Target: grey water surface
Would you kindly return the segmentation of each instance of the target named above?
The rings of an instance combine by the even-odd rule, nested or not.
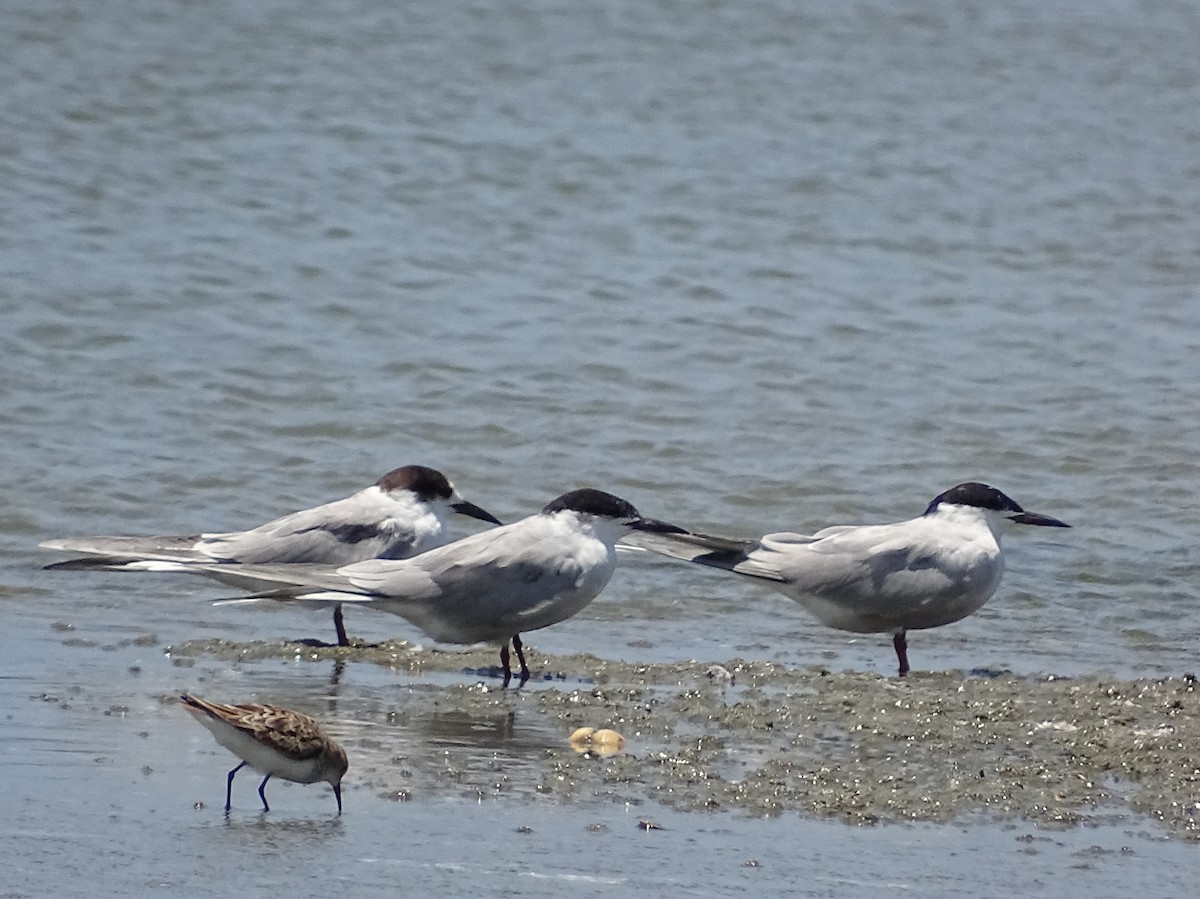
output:
[[[43,572],[39,540],[72,534],[197,532],[240,528],[348,493],[406,462],[440,467],[470,499],[510,521],[577,486],[600,486],[685,527],[739,535],[908,518],[956,482],[982,479],[1074,529],[1009,535],[1006,580],[987,608],[954,626],[909,635],[913,668],[1156,677],[1194,672],[1200,624],[1200,478],[1200,13],[1174,2],[671,2],[215,2],[5,2],[0,8],[0,649],[4,896],[274,893],[372,895],[398,884],[439,894],[723,895],[736,888],[781,895],[1126,895],[1133,889],[1180,896],[1196,848],[1145,825],[1046,832],[992,822],[859,828],[790,816],[764,820],[491,795],[477,804],[426,792],[400,803],[348,785],[346,816],[334,821],[327,787],[275,786],[277,811],[258,817],[250,774],[235,816],[218,812],[229,756],[166,701],[184,688],[225,700],[272,698],[320,715],[331,682],[327,663],[176,663],[166,647],[194,638],[329,637],[325,615],[209,605],[213,586],[165,577]],[[580,617],[529,637],[547,651],[653,661],[755,659],[892,673],[888,638],[825,631],[787,598],[713,572],[634,561]],[[350,609],[352,633],[420,639],[401,620]],[[386,691],[405,680],[349,664],[338,689]],[[408,752],[443,752],[436,735],[415,729]],[[495,751],[484,728],[466,727],[479,760]],[[538,732],[520,751],[543,753],[560,735]]]

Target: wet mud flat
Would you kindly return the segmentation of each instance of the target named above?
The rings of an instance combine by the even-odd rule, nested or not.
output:
[[[168,648],[174,664],[187,666],[202,657],[241,662],[306,659],[390,668],[407,688],[392,700],[384,693],[352,710],[350,702],[339,707],[336,728],[360,781],[390,799],[408,799],[426,791],[472,796],[525,795],[537,801],[659,803],[681,811],[727,811],[761,816],[791,812],[861,824],[904,821],[994,820],[1063,827],[1151,821],[1173,836],[1200,842],[1200,693],[1191,673],[1159,679],[1127,680],[1102,675],[1068,678],[989,672],[914,672],[904,679],[744,660],[648,664],[606,660],[588,655],[551,656],[526,647],[534,677],[523,687],[501,688],[492,649],[442,654],[401,642],[343,648],[280,642],[237,643],[209,639]],[[582,727],[613,728],[627,739],[622,751],[611,754],[570,746],[570,733]]]

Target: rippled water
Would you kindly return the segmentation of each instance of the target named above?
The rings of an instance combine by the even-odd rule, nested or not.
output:
[[[1200,370],[1200,122],[1199,20],[1189,5],[1164,2],[982,5],[964,1],[798,6],[786,2],[439,4],[404,9],[371,0],[335,0],[312,9],[274,3],[12,3],[0,34],[0,403],[5,502],[0,511],[0,607],[16,720],[0,725],[10,752],[40,717],[26,702],[48,684],[113,682],[114,695],[138,691],[107,646],[151,630],[164,642],[209,634],[271,636],[325,620],[207,606],[210,588],[166,580],[41,574],[35,543],[51,535],[232,529],[346,493],[409,461],[443,468],[468,497],[509,520],[580,484],[612,489],[648,513],[699,528],[742,534],[909,517],[959,480],[984,479],[1075,530],[1012,536],[1005,585],[981,614],[910,640],[913,666],[1158,675],[1195,668]],[[645,659],[750,657],[890,672],[888,641],[823,631],[785,598],[711,573],[655,564],[620,573],[604,597],[576,620],[532,636],[539,647]],[[350,629],[367,637],[394,634],[404,624],[357,613]],[[69,622],[95,646],[66,645],[51,623]],[[54,736],[30,749],[53,780]]]

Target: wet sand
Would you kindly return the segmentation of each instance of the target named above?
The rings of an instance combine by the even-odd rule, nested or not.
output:
[[[523,688],[501,688],[493,649],[442,653],[397,642],[344,648],[277,642],[197,640],[166,648],[175,665],[188,666],[200,661],[323,660],[395,670],[404,695],[357,710],[334,724],[364,782],[382,796],[405,801],[422,792],[479,797],[491,794],[524,794],[571,803],[605,798],[634,805],[652,801],[681,812],[728,811],[758,816],[792,812],[862,824],[903,821],[1023,821],[1054,828],[1152,820],[1172,836],[1200,841],[1200,703],[1193,674],[1146,680],[1124,680],[1102,675],[1021,677],[1002,672],[914,672],[903,679],[743,660],[666,664],[627,663],[584,655],[550,656],[526,647],[534,677]],[[406,753],[402,741],[380,737],[376,728],[417,722],[435,730],[453,748],[455,721],[466,730],[491,730],[487,738],[502,748],[480,763],[476,755]],[[622,752],[607,756],[571,748],[569,735],[580,726],[615,729],[628,740]]]

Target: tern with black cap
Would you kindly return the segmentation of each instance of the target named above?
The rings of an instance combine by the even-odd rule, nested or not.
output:
[[[390,471],[373,484],[345,498],[280,517],[250,530],[185,536],[105,536],[57,539],[39,544],[44,548],[83,553],[87,556],[46,567],[62,569],[138,569],[146,561],[202,562],[226,565],[263,563],[343,565],[372,558],[405,559],[448,542],[447,523],[451,512],[499,525],[500,520],[462,497],[442,472],[426,466],[408,465]],[[349,645],[340,603],[332,603],[339,645]]]
[[[892,524],[830,527],[811,535],[772,533],[751,542],[696,534],[630,537],[629,542],[642,548],[754,579],[791,597],[827,626],[853,633],[891,633],[901,675],[908,673],[907,631],[944,626],[978,611],[997,590],[1005,567],[1000,533],[1007,523],[1064,528],[1070,526],[1055,518],[1025,510],[1000,490],[982,483],[970,482],[957,485],[934,498],[922,516]]]
[[[518,656],[522,684],[530,675],[520,639],[522,633],[556,624],[580,612],[605,588],[615,569],[615,542],[634,531],[659,534],[687,533],[680,527],[641,515],[631,503],[600,490],[586,488],[564,493],[535,514],[513,523],[484,531],[404,560],[373,559],[344,566],[246,564],[237,566],[195,562],[151,561],[140,563],[142,570],[179,571],[200,574],[255,594],[225,603],[276,601],[298,603],[352,603],[401,616],[436,641],[455,644],[498,643],[506,685],[512,676],[509,648],[510,639]]]

